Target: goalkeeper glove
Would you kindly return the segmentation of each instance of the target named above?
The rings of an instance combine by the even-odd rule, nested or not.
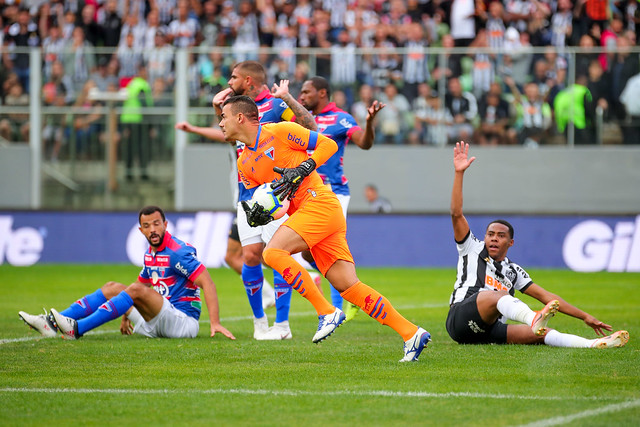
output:
[[[246,214],[248,224],[252,227],[256,227],[265,225],[274,220],[273,218],[259,203],[255,202],[251,208],[246,201],[241,201],[241,204]]]
[[[291,200],[302,182],[316,167],[316,162],[310,158],[301,163],[300,165],[294,168],[284,168],[274,167],[273,171],[282,175],[282,177],[272,185],[274,195],[278,196],[282,200],[287,199]]]

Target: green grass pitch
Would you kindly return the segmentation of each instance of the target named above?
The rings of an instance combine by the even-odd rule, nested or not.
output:
[[[42,339],[18,318],[19,309],[36,314],[44,307],[61,309],[110,280],[131,283],[139,271],[135,266],[40,265],[26,268],[0,266],[0,425],[263,425],[267,426],[366,425],[473,425],[477,426],[556,425],[587,426],[640,425],[640,273],[580,273],[552,270],[530,270],[536,282],[618,329],[629,330],[631,338],[626,348],[606,350],[552,348],[545,346],[465,346],[454,343],[447,335],[444,324],[455,273],[453,269],[358,269],[360,278],[386,295],[403,315],[431,332],[433,339],[416,364],[400,364],[403,343],[396,333],[360,313],[354,320],[340,327],[329,339],[317,345],[310,343],[318,322],[310,303],[293,294],[291,317],[293,340],[274,342],[253,341],[250,310],[239,278],[228,269],[209,269],[218,287],[222,322],[238,339],[208,338],[208,319],[203,315],[199,337],[190,340],[148,339],[138,336],[121,336],[118,331],[119,320],[103,326],[77,341]],[[589,337],[596,335],[580,321],[559,313],[549,324],[558,330]],[[519,294],[534,309],[540,309],[541,303]],[[267,311],[271,323],[276,314],[273,308]]]

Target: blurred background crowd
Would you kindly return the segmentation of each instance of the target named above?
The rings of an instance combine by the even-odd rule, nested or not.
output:
[[[250,59],[264,63],[270,83],[289,78],[293,95],[297,96],[304,80],[316,74],[328,78],[332,86],[333,101],[364,125],[367,107],[375,98],[388,105],[378,116],[376,144],[445,145],[461,139],[480,145],[513,145],[566,144],[569,131],[575,144],[634,143],[640,142],[640,67],[636,36],[640,28],[640,12],[637,0],[388,0],[78,0],[72,1],[0,0],[0,45],[3,51],[0,72],[0,137],[6,142],[28,141],[30,76],[36,66],[41,68],[43,107],[56,107],[44,115],[42,136],[47,144],[47,159],[67,155],[70,138],[77,156],[95,156],[105,129],[104,101],[90,93],[116,91],[135,82],[140,88],[136,93],[141,107],[172,107],[174,96],[176,49],[189,49],[188,86],[190,108],[208,108],[215,93],[225,87],[234,62]],[[119,115],[119,135],[132,123],[145,121],[145,138],[158,139],[171,133],[166,115],[125,116]],[[42,64],[30,64],[30,47],[41,47]],[[211,112],[199,116],[198,124],[216,125]]]

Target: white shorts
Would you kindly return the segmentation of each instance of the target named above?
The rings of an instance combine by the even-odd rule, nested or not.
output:
[[[347,213],[348,207],[350,200],[350,195],[336,194],[336,196],[338,199],[342,207],[345,218],[347,217]]]
[[[285,222],[288,217],[286,214],[281,218],[273,221],[264,226],[252,227],[248,224],[245,211],[239,202],[237,205],[237,225],[241,244],[243,247],[251,244],[260,243],[268,243],[271,239],[281,224]]]
[[[137,310],[134,306],[128,316],[134,326],[133,332],[145,336],[153,338],[193,338],[197,336],[199,329],[199,322],[194,318],[177,309],[165,298],[163,298],[163,306],[160,312],[154,318],[147,322]]]

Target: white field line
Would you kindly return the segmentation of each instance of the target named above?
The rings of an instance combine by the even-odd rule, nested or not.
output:
[[[572,422],[584,418],[601,415],[613,412],[617,412],[628,409],[640,406],[640,399],[612,404],[598,408],[588,410],[569,415],[555,417],[537,421],[532,423],[520,426],[521,427],[544,427],[555,426]]]
[[[581,401],[595,401],[603,399],[598,396],[540,396],[499,394],[464,392],[450,392],[444,393],[418,392],[359,390],[361,391],[345,390],[330,391],[326,390],[311,391],[307,390],[279,390],[257,389],[212,389],[196,390],[144,389],[129,389],[107,388],[103,389],[85,388],[32,388],[4,387],[0,389],[0,393],[39,393],[48,394],[59,393],[82,394],[92,393],[101,394],[145,395],[190,394],[251,395],[267,395],[298,396],[302,395],[313,396],[340,396],[418,398],[465,398],[490,399],[506,399],[556,401],[576,400]]]
[[[47,338],[37,335],[18,338],[14,338],[0,339],[0,345],[12,343],[33,341]],[[405,310],[427,308],[441,308],[449,306],[446,304],[439,303],[437,304],[409,305],[397,307],[401,310]],[[227,317],[221,318],[221,323],[252,320],[254,316],[250,315],[248,316],[243,316]],[[298,317],[317,316],[316,312],[310,311],[304,312],[294,312],[290,313],[290,317]],[[99,329],[101,330],[91,331],[85,335],[113,333],[119,332],[119,329]],[[211,322],[208,320],[200,320],[199,324],[208,324]]]

